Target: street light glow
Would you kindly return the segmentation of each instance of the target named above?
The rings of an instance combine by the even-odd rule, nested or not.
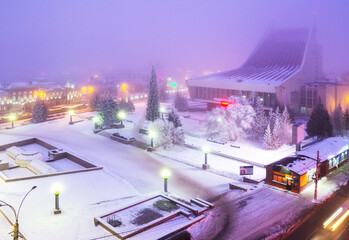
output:
[[[165,113],[166,112],[166,108],[164,106],[160,106],[159,109],[160,114],[161,113]]]
[[[64,188],[62,184],[57,182],[58,183],[54,183],[51,187],[51,190],[55,195],[58,194],[63,191]]]
[[[98,123],[100,120],[98,116],[94,116],[92,119],[93,122]]]
[[[69,110],[68,114],[71,116],[74,115],[74,111],[73,110]]]
[[[168,179],[171,175],[171,171],[169,169],[165,168],[161,170],[161,175],[164,179]]]
[[[157,134],[153,131],[149,131],[148,135],[150,138],[154,138],[156,135]]]
[[[120,120],[123,120],[126,116],[126,115],[125,111],[121,111],[123,110],[119,111],[117,115]]]
[[[16,115],[10,115],[9,118],[10,121],[15,121],[16,119]]]
[[[203,145],[202,150],[204,153],[209,153],[210,152],[210,148],[208,146],[204,146]]]

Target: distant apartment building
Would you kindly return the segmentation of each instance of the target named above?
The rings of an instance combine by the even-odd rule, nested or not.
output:
[[[190,97],[194,100],[208,103],[208,109],[212,108],[220,104],[222,100],[227,100],[230,96],[240,94],[247,99],[250,96],[251,92],[255,92],[263,102],[266,108],[272,108],[278,106],[286,106],[296,114],[309,115],[320,99],[331,112],[336,105],[340,104],[345,108],[349,107],[349,98],[345,94],[349,89],[349,83],[330,82],[326,81],[323,76],[322,65],[322,49],[316,39],[316,29],[301,28],[303,29],[293,29],[271,30],[266,34],[242,66],[236,69],[217,73],[187,80]]]

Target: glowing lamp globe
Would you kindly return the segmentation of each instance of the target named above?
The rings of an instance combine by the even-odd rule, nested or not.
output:
[[[165,107],[161,106],[159,108],[159,112],[161,113],[165,113],[166,109]]]
[[[154,138],[156,135],[154,131],[149,131],[148,135],[150,138]]]
[[[16,116],[14,115],[10,115],[9,118],[10,121],[15,121],[16,120]]]
[[[122,120],[123,119],[126,117],[126,113],[123,111],[119,111],[118,114],[118,118]]]
[[[203,145],[202,150],[204,153],[209,153],[210,152],[210,148],[208,146],[204,146]]]
[[[164,179],[168,179],[171,175],[171,171],[168,169],[166,168],[161,170],[161,175]]]

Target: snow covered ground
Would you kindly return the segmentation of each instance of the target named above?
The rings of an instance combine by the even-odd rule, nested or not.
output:
[[[217,239],[252,239],[276,231],[290,223],[301,210],[311,205],[311,186],[300,196],[261,184],[246,193],[238,190],[229,190],[227,185],[231,182],[239,183],[238,166],[247,164],[209,154],[208,159],[212,171],[205,171],[200,169],[205,157],[201,151],[182,147],[150,153],[140,149],[114,141],[100,134],[93,134],[94,123],[86,118],[95,114],[93,113],[78,114],[73,119],[81,121],[69,126],[69,117],[39,124],[32,124],[12,129],[0,129],[0,144],[36,137],[86,159],[97,166],[104,166],[102,170],[8,183],[0,182],[0,198],[17,208],[24,194],[34,185],[38,186],[26,199],[20,214],[20,229],[28,239],[89,239],[111,235],[105,229],[94,226],[93,217],[112,211],[163,189],[163,181],[159,172],[165,167],[171,169],[172,174],[168,181],[170,191],[186,198],[199,197],[216,202],[216,210],[209,212],[206,219],[190,228],[195,240],[210,238],[221,232]],[[138,130],[144,119],[145,103],[136,104],[136,113],[126,117],[126,128],[120,131],[139,137]],[[259,160],[254,157],[263,154],[254,148],[244,148],[248,143],[240,143],[240,149],[235,149],[241,158],[246,158],[265,164],[271,161],[267,156]],[[183,126],[203,137],[202,125],[203,113],[190,113],[191,125],[186,126],[186,119]],[[57,184],[63,186],[60,196],[62,215],[53,215],[54,201],[53,186]],[[0,214],[0,239],[11,239],[7,234],[10,227]],[[322,188],[333,191],[338,185],[328,179],[327,186],[320,184],[319,194],[327,195]],[[8,208],[1,208],[13,221],[13,215]],[[344,172],[340,178],[336,173],[334,178],[343,182],[346,176]],[[266,174],[260,169],[254,168],[258,176]],[[198,141],[207,142],[205,139],[191,138]],[[230,172],[229,178],[224,176],[223,172]],[[217,151],[229,151],[216,147]],[[141,134],[145,141],[150,139]],[[290,151],[285,146],[284,152]],[[232,148],[228,147],[230,153]]]

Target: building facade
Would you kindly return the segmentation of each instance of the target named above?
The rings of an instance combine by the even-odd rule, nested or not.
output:
[[[334,96],[332,92],[333,83],[324,80],[322,69],[322,49],[316,39],[316,29],[305,29],[295,29],[271,30],[260,42],[244,64],[240,67],[236,69],[187,80],[190,97],[194,100],[208,103],[209,108],[215,107],[223,100],[227,101],[230,96],[240,94],[247,99],[250,96],[251,92],[255,92],[263,102],[265,107],[286,106],[297,114],[308,115],[317,104],[320,98],[327,106]],[[340,85],[345,87],[347,92],[349,89],[349,85]],[[342,101],[337,94],[339,104]],[[349,97],[346,104],[349,104]]]

